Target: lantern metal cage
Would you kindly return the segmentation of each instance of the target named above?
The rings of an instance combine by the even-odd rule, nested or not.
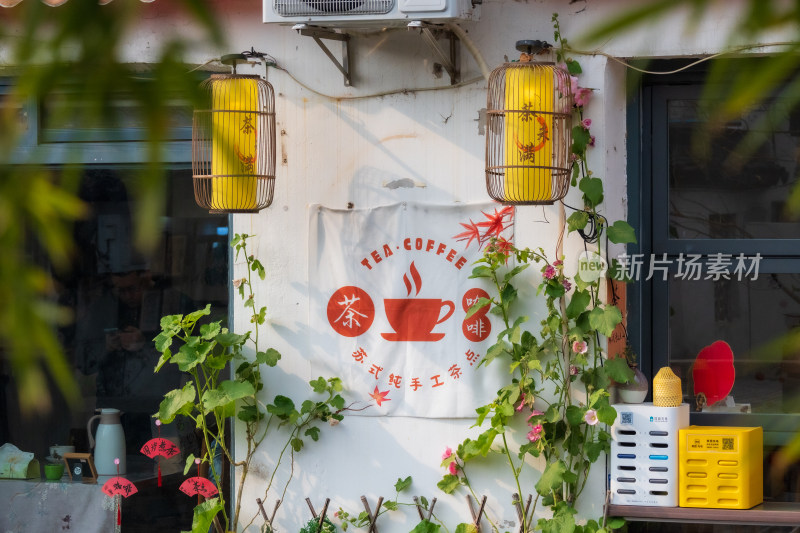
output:
[[[192,145],[192,160],[194,191],[197,204],[213,213],[254,213],[272,204],[274,191],[276,142],[274,91],[270,84],[257,75],[215,74],[201,84],[207,103],[207,109],[195,110],[193,114]]]
[[[517,48],[524,51],[519,62],[505,63],[491,72],[488,85],[487,109],[486,162],[485,176],[488,194],[495,200],[509,205],[548,205],[560,200],[566,195],[570,183],[572,162],[570,157],[573,98],[569,74],[551,62],[534,62],[530,53],[530,42],[548,45],[535,41],[519,41]]]

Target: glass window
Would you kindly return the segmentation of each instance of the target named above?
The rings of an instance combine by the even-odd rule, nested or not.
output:
[[[125,502],[126,523],[144,528],[155,526],[158,531],[189,529],[195,500],[178,491],[186,456],[200,452],[192,421],[179,420],[161,428],[160,435],[178,444],[182,453],[168,460],[160,458],[164,487],[157,488],[156,461],[139,453],[143,444],[160,433],[152,418],[165,392],[181,386],[182,376],[168,364],[157,374],[152,373],[159,356],[153,345],[162,315],[189,312],[211,303],[213,319],[227,319],[228,293],[228,217],[200,209],[194,202],[191,169],[178,167],[169,170],[167,184],[167,210],[160,239],[152,253],[144,254],[134,250],[132,214],[137,208],[131,185],[133,168],[120,166],[85,167],[78,194],[90,206],[90,216],[74,225],[76,252],[72,266],[68,271],[53,270],[55,298],[72,312],[74,320],[57,330],[82,394],[82,409],[71,413],[62,402],[55,401],[49,417],[22,418],[16,403],[16,392],[9,368],[3,368],[2,381],[6,384],[4,413],[0,416],[6,440],[42,459],[48,456],[50,445],[73,444],[79,452],[89,450],[86,424],[97,408],[115,408],[124,412],[121,418],[126,440],[127,477],[135,482],[141,494]]]
[[[798,183],[798,158],[800,154],[800,124],[794,114],[781,110],[786,103],[774,98],[752,108],[712,132],[706,143],[701,135],[710,117],[703,89],[705,70],[697,68],[678,75],[644,77],[637,105],[631,107],[630,127],[641,128],[640,144],[633,149],[642,156],[633,160],[632,181],[638,170],[641,180],[632,185],[631,197],[638,215],[640,242],[627,253],[641,255],[643,265],[640,280],[629,288],[630,315],[635,322],[628,325],[643,367],[651,380],[659,368],[669,365],[682,381],[684,400],[691,408],[690,423],[699,425],[762,426],[764,430],[764,501],[800,501],[797,477],[800,465],[792,465],[785,473],[771,473],[772,455],[800,430],[800,221],[786,212],[786,201]],[[698,352],[718,340],[726,341],[732,348],[735,378],[728,405],[702,405],[695,396],[693,370]],[[759,143],[750,156],[743,156],[742,141],[755,132]],[[783,118],[772,131],[762,125],[765,115],[778,111]],[[649,265],[668,265],[664,276],[658,269],[648,280]],[[636,525],[634,531],[661,531],[654,525]],[[677,65],[664,61],[657,70],[672,70]],[[736,272],[738,258],[744,258],[746,271]],[[723,275],[714,274],[713,267],[719,269],[720,261],[726,263]],[[683,525],[681,531],[700,531],[697,526]],[[751,526],[742,526],[741,531],[757,531]],[[695,270],[687,268],[691,257]]]

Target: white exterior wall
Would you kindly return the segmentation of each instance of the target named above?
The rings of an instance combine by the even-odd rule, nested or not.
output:
[[[267,266],[268,281],[257,285],[257,301],[268,306],[270,325],[261,335],[284,356],[278,367],[267,371],[266,403],[279,393],[301,400],[311,393],[305,382],[320,375],[300,354],[310,352],[306,333],[309,326],[308,286],[315,283],[308,276],[308,207],[312,202],[343,209],[350,201],[357,209],[406,201],[445,204],[484,201],[484,127],[479,114],[486,105],[486,81],[451,90],[447,74],[438,80],[432,75],[433,55],[418,35],[402,30],[353,38],[354,88],[344,88],[341,75],[310,38],[300,36],[289,28],[261,24],[261,3],[255,0],[218,0],[219,16],[230,45],[224,50],[212,50],[200,42],[186,62],[201,63],[224,54],[251,49],[268,53],[305,84],[332,97],[364,95],[406,88],[411,93],[349,101],[319,96],[301,87],[284,73],[271,68],[268,78],[275,88],[278,131],[277,178],[274,205],[256,215],[235,215],[233,230],[257,235],[254,252]],[[415,483],[402,501],[410,502],[410,495],[437,497],[436,515],[451,527],[471,519],[462,494],[448,497],[435,487],[444,470],[439,466],[442,450],[478,433],[470,420],[348,416],[340,426],[323,428],[322,438],[297,454],[293,479],[276,519],[281,531],[297,531],[310,516],[303,499],[309,496],[319,510],[326,496],[332,499],[330,513],[341,506],[356,516],[362,509],[359,497],[366,494],[373,508],[378,496],[393,497],[396,478],[412,475]],[[487,0],[481,8],[480,21],[461,24],[491,69],[518,55],[513,47],[517,39],[552,39],[551,13],[559,12],[563,34],[573,43],[588,28],[615,11],[641,3],[618,0],[571,2],[563,0]],[[584,115],[592,120],[598,145],[589,151],[589,165],[605,183],[605,212],[610,221],[626,217],[625,68],[601,55],[577,57],[584,69],[580,85],[597,89]],[[686,18],[677,16],[637,32],[602,44],[602,51],[618,57],[674,57],[715,53],[725,47],[727,30],[738,15],[733,2],[719,3],[719,10],[698,22],[696,32],[681,31]],[[125,60],[140,62],[153,61],[165,32],[192,35],[193,26],[175,18],[167,0],[149,5],[141,30],[130,36]],[[487,509],[502,531],[515,529],[516,515],[510,503],[513,481],[504,462],[471,467],[471,478],[478,492],[489,496]],[[524,207],[519,209],[515,235],[520,246],[543,247],[552,257],[557,236],[558,208]],[[256,514],[255,497],[261,498],[284,436],[271,439],[260,450],[244,496],[243,523]],[[602,460],[595,467],[580,508],[583,516],[596,518],[602,514],[605,472]],[[409,531],[419,520],[412,506],[384,515],[378,523],[382,533]],[[481,76],[476,64],[462,46],[462,79]],[[237,302],[234,319],[239,332],[249,328],[248,314]],[[265,505],[270,510],[284,483],[277,481]],[[565,202],[580,207],[580,191],[571,190]],[[566,253],[583,247],[577,238],[568,239]],[[414,93],[413,88],[440,86],[440,91]],[[410,180],[414,187],[388,187],[398,180]],[[522,296],[534,296],[535,289],[521,287]],[[234,277],[241,276],[241,263],[234,267]],[[277,477],[286,480],[286,464]],[[338,56],[338,42],[328,44]],[[522,429],[515,436],[518,442],[525,438]],[[534,311],[530,324],[539,322]],[[534,493],[531,478],[526,489]]]

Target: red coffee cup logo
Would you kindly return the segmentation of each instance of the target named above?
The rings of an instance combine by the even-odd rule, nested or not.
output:
[[[387,319],[394,332],[380,334],[385,340],[396,342],[407,342],[411,341],[434,342],[442,339],[446,334],[433,332],[435,326],[444,322],[451,317],[455,310],[455,305],[452,301],[433,298],[421,298],[411,297],[412,288],[415,288],[415,297],[419,294],[422,282],[421,277],[412,261],[409,270],[411,281],[407,273],[403,276],[409,298],[385,299],[384,304]]]

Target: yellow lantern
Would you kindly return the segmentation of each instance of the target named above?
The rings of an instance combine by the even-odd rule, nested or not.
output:
[[[547,45],[538,41],[519,41],[516,46],[522,53],[519,62],[505,63],[490,74],[487,102],[486,171],[487,191],[492,198],[506,204],[524,205],[551,204],[563,198],[568,190],[571,167],[570,154],[573,99],[569,74],[552,63],[540,63],[531,61],[534,48],[544,49]]]
[[[270,205],[273,197],[275,173],[275,129],[274,92],[271,85],[257,75],[212,75],[202,86],[206,93],[210,109],[195,110],[193,120],[193,170],[195,197],[198,205],[216,213],[241,213],[256,212]]]

